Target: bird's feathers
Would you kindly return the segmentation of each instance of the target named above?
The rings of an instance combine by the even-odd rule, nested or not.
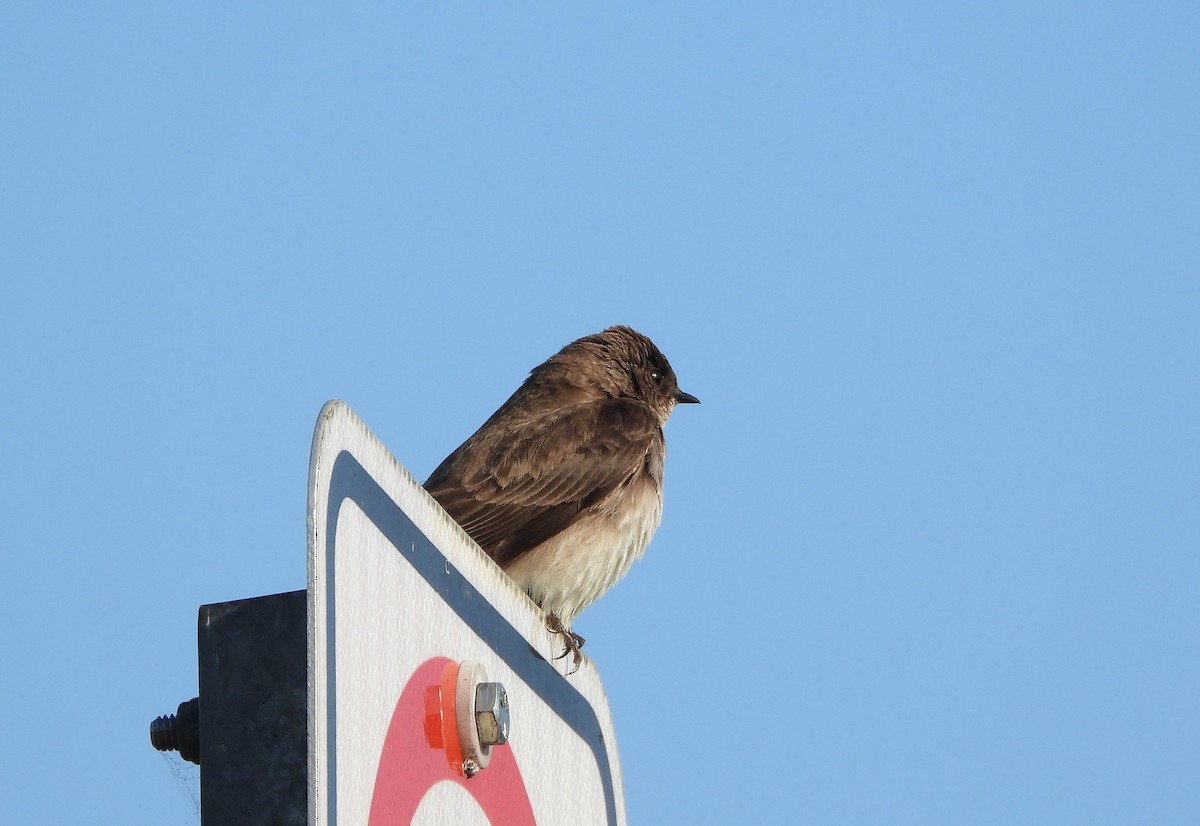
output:
[[[612,398],[576,404],[535,417],[506,417],[504,408],[439,466],[424,485],[467,532],[502,566],[575,523],[588,508],[600,502],[645,470],[646,456],[656,446],[661,456],[663,437],[656,414],[645,403],[629,398]]]

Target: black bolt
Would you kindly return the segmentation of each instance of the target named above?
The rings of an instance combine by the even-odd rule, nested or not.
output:
[[[150,739],[153,746],[160,751],[178,751],[184,760],[200,765],[199,728],[199,697],[179,704],[176,715],[159,716],[150,725]]]

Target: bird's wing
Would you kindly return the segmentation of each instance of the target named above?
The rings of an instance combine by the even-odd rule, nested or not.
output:
[[[494,422],[496,426],[484,428],[453,453],[434,473],[424,485],[469,535],[502,566],[571,525],[586,508],[629,480],[643,466],[647,452],[663,435],[653,412],[642,403],[626,399],[611,399],[574,406],[523,422]]]

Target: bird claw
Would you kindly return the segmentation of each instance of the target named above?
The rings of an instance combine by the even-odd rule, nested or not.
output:
[[[564,658],[570,653],[573,657],[573,669],[566,673],[569,675],[575,673],[580,667],[582,659],[581,649],[585,642],[584,638],[565,627],[555,613],[548,613],[546,623],[547,629],[553,633],[563,637],[565,647],[563,652],[553,659],[557,660]]]

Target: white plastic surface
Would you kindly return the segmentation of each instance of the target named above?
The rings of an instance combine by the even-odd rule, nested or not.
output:
[[[420,822],[434,822],[441,805],[447,822],[473,822],[482,810],[495,823],[522,823],[521,814],[497,816],[495,800],[523,792],[537,824],[624,824],[625,814],[615,734],[598,672],[587,657],[570,677],[571,659],[555,660],[562,643],[545,629],[543,614],[443,511],[343,402],[330,402],[322,409],[314,435],[309,482],[308,592],[309,606],[309,802],[311,824],[363,824],[382,820],[384,794],[398,783],[421,782],[429,786],[418,806]],[[400,725],[399,698],[411,681],[412,675],[438,657],[481,662],[490,680],[501,682],[507,689],[511,713],[510,742],[492,749],[492,765],[471,780],[433,774],[415,782],[416,769],[400,778],[379,774],[390,725]],[[421,760],[437,749],[409,744]]]

